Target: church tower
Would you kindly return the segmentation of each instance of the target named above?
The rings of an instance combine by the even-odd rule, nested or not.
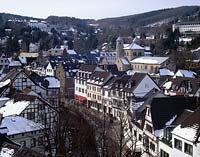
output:
[[[116,58],[119,58],[124,56],[123,49],[123,41],[122,37],[118,37],[116,41],[116,51],[117,55],[116,53]]]

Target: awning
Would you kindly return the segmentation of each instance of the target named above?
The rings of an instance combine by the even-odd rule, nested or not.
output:
[[[82,101],[86,100],[88,99],[82,96],[76,95],[76,99],[79,99],[77,100]]]

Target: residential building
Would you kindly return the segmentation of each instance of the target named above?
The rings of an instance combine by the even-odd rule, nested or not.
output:
[[[163,87],[164,93],[167,95],[171,95],[171,96],[175,95],[179,95],[196,96],[194,95],[198,96],[199,94],[199,88],[200,80],[199,78],[183,77],[178,77],[171,79],[164,84]]]
[[[24,69],[12,69],[2,80],[1,78],[1,82],[6,82],[10,79],[10,83],[9,84],[5,84],[2,88],[0,95],[4,97],[10,96],[17,91],[17,92],[22,91],[27,88],[31,89],[33,91],[45,99],[56,108],[58,107],[59,99],[60,81],[55,78],[43,78],[35,73]]]
[[[80,101],[84,101],[86,104],[87,96],[87,81],[95,71],[104,71],[95,65],[92,65],[82,64],[75,77],[75,98]]]
[[[172,132],[172,157],[176,157],[178,156],[185,157],[189,157],[191,156],[195,157],[199,157],[200,153],[200,130],[200,125],[199,127],[200,121],[200,108],[198,107],[194,112],[190,113],[177,125]]]
[[[197,77],[197,74],[194,72],[190,70],[186,70],[181,69],[177,70],[178,71],[174,74],[173,78],[180,77],[194,78]]]
[[[100,71],[95,71],[87,81],[87,99],[88,107],[90,107],[96,110],[100,111],[104,111],[106,109],[103,107],[102,100],[102,91],[103,87],[113,76],[110,72]]]
[[[166,156],[172,153],[171,150],[170,142],[171,137],[169,133],[174,128],[173,125],[174,120],[182,113],[183,113],[185,109],[195,110],[197,107],[197,101],[195,97],[183,97],[178,96],[174,97],[170,97],[162,96],[158,93],[153,98],[150,102],[144,103],[141,107],[140,106],[136,112],[136,117],[135,121],[138,122],[139,126],[135,124],[135,130],[143,128],[142,129],[143,133],[142,137],[144,142],[142,147],[139,147],[142,149],[142,153],[144,157],[149,155],[152,156],[159,156],[159,154],[166,155]],[[168,141],[169,145],[165,143],[167,143]]]
[[[0,129],[1,129],[5,128],[7,131],[6,133],[8,138],[24,147],[30,148],[36,151],[40,152],[44,154],[44,127],[42,124],[36,123],[32,121],[22,117],[13,115],[13,116],[4,117],[1,122]]]
[[[137,101],[135,100],[144,98],[152,89],[154,89],[161,90],[158,86],[152,79],[148,74],[142,73],[135,73],[135,74],[131,76],[127,75],[123,75],[120,77],[116,77],[111,80],[107,82],[103,88],[103,102],[106,113],[110,114],[115,117],[119,119],[120,112],[124,110],[124,109],[128,109],[132,110],[132,107],[136,105]]]
[[[5,69],[9,69],[9,61],[7,57],[3,54],[2,54],[0,58],[0,71],[3,71]]]

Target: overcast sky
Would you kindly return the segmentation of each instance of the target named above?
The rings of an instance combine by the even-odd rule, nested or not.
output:
[[[11,13],[27,16],[37,17],[44,18],[48,17],[50,15],[64,16],[68,16],[80,18],[91,18],[98,19],[108,17],[114,17],[133,14],[146,12],[148,11],[155,10],[163,8],[168,8],[186,5],[200,5],[200,0],[0,0],[0,12]]]

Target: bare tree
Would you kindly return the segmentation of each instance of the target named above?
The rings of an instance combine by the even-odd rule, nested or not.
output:
[[[113,132],[115,132],[115,135],[118,141],[119,147],[118,155],[116,155],[120,157],[127,156],[135,156],[136,152],[136,149],[137,137],[134,135],[131,123],[130,118],[126,110],[120,112],[118,117],[119,123],[118,125],[113,127]]]

